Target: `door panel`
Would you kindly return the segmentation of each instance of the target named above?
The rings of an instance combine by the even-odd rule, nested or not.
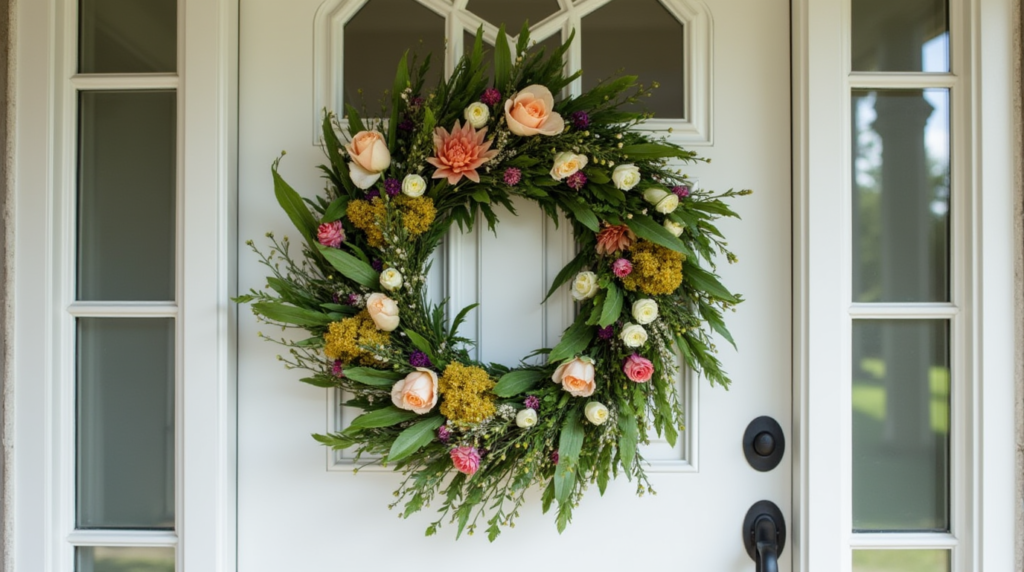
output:
[[[326,391],[301,384],[274,359],[278,348],[258,339],[254,316],[243,312],[239,327],[239,569],[246,572],[343,570],[368,568],[438,570],[467,563],[490,570],[551,569],[754,570],[742,546],[740,527],[748,506],[764,498],[776,502],[791,521],[791,454],[773,472],[759,473],[747,464],[740,443],[746,424],[762,414],[776,418],[789,436],[791,424],[791,375],[789,5],[782,0],[707,0],[714,24],[713,145],[698,149],[713,162],[685,168],[705,186],[716,189],[753,188],[757,192],[734,203],[743,220],[727,220],[720,225],[741,263],[718,267],[725,283],[747,298],[727,320],[741,351],[721,342],[719,355],[735,382],[729,391],[710,387],[698,377],[688,382],[697,401],[687,422],[685,462],[668,463],[653,470],[650,480],[659,495],[636,498],[636,483],[615,480],[602,499],[593,488],[576,511],[573,524],[559,537],[552,516],[540,514],[539,490],[525,506],[515,529],[508,530],[490,547],[482,534],[454,542],[454,527],[444,527],[437,537],[425,538],[422,531],[433,517],[430,508],[404,521],[386,508],[401,477],[390,472],[337,470],[337,459],[309,437],[333,429],[335,402]],[[294,235],[274,199],[269,164],[285,148],[281,174],[308,197],[323,187],[315,166],[324,160],[319,148],[309,144],[314,58],[309,32],[321,0],[241,0],[239,237],[259,241],[266,231]],[[509,363],[540,345],[552,345],[572,314],[567,295],[545,308],[538,306],[543,290],[573,246],[528,203],[521,205],[519,218],[504,214],[497,235],[451,237],[450,259],[441,261],[449,279],[434,281],[435,290],[447,283],[454,307],[480,300],[483,306],[464,332],[479,339],[481,358]],[[263,287],[265,270],[242,244],[239,248],[240,290]],[[789,570],[791,549],[786,549],[779,569]]]

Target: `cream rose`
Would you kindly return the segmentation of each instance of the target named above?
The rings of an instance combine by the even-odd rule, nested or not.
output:
[[[602,425],[608,420],[609,412],[606,406],[599,402],[590,402],[586,404],[584,412],[587,419],[594,425]]]
[[[382,172],[390,166],[391,158],[384,136],[376,131],[363,131],[356,134],[350,143],[345,146],[351,160],[349,164],[350,176],[354,184],[361,189],[368,189],[378,180]]]
[[[679,197],[673,193],[669,192],[664,189],[657,187],[651,187],[644,191],[644,200],[649,203],[655,206],[655,210],[661,213],[666,214],[673,212],[677,207],[679,203]]]
[[[426,182],[422,176],[415,174],[410,174],[403,179],[402,186],[402,193],[410,197],[418,197],[424,195],[426,188]]]
[[[550,172],[551,177],[556,180],[562,180],[579,171],[587,165],[588,161],[586,156],[573,153],[574,152],[566,151],[555,155],[554,164]]]
[[[588,271],[579,272],[573,282],[571,293],[573,298],[578,301],[589,299],[596,295],[599,289],[598,280],[596,273]]]
[[[580,356],[566,361],[559,365],[552,376],[552,381],[561,384],[564,390],[577,397],[587,397],[593,394],[596,388],[594,362],[590,357]]]
[[[490,117],[490,112],[488,106],[481,102],[474,102],[467,107],[464,111],[464,117],[466,121],[470,123],[473,127],[478,129],[484,127],[487,123]]]
[[[564,121],[560,114],[553,111],[553,97],[551,93],[546,87],[539,85],[531,85],[520,91],[511,98],[505,101],[504,108],[506,122],[510,131],[516,135],[525,136],[531,136],[539,134],[548,136],[559,135],[564,129]]]
[[[403,276],[399,271],[393,268],[388,268],[381,273],[379,280],[382,287],[387,290],[392,291],[402,286],[403,282]]]
[[[648,341],[648,335],[645,329],[640,325],[632,323],[628,323],[623,329],[620,334],[620,338],[624,345],[631,348],[637,348],[642,346]]]
[[[619,190],[628,191],[637,185],[641,180],[639,168],[632,164],[625,164],[617,166],[614,170],[611,177],[614,184]]]
[[[416,370],[397,382],[392,388],[391,395],[394,405],[400,409],[409,410],[421,415],[428,413],[436,404],[438,400],[438,378],[436,373],[426,368],[416,368]]]
[[[528,428],[536,425],[538,418],[537,413],[532,409],[528,408],[519,411],[516,416],[516,425],[521,428]]]
[[[649,298],[645,298],[635,301],[632,305],[631,311],[634,319],[641,325],[649,324],[658,318],[659,312],[658,303],[654,300]]]
[[[383,331],[390,332],[394,330],[398,327],[400,321],[398,303],[381,293],[372,293],[366,300],[366,308],[370,316],[377,328]]]
[[[672,234],[677,237],[681,236],[684,229],[683,225],[680,224],[668,219],[666,219],[663,224],[664,228]]]

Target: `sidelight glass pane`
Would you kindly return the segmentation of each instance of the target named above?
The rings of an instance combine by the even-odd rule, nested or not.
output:
[[[950,370],[948,321],[940,320],[858,320],[853,322],[852,420],[853,438],[853,527],[856,531],[945,531],[949,530]]]
[[[124,528],[173,529],[174,522],[174,320],[167,318],[82,318],[78,320],[77,369],[77,522],[78,528]]]
[[[76,547],[75,572],[174,572],[175,549],[171,547]]]
[[[431,70],[424,87],[424,93],[414,95],[423,96],[436,85],[436,79],[444,73],[445,47],[445,22],[444,18],[415,0],[373,0],[366,3],[344,27],[344,73],[343,78],[344,102],[354,106],[365,117],[376,117],[380,115],[381,101],[384,91],[392,89],[397,65],[405,51],[409,49],[410,67],[414,54],[420,63],[429,54],[431,58]]]
[[[950,551],[946,550],[853,550],[853,572],[949,572],[951,568],[950,563]]]
[[[513,35],[518,34],[524,22],[528,20],[531,25],[535,24],[561,10],[557,0],[469,0],[467,9],[486,21],[497,27],[504,23],[508,34]]]
[[[852,70],[864,72],[949,72],[949,33],[948,0],[852,0]]]
[[[591,89],[602,81],[622,74],[623,70],[638,75],[640,83],[650,87],[655,81],[660,85],[649,98],[623,108],[630,111],[653,111],[656,118],[685,118],[684,32],[682,24],[657,0],[618,0],[607,4],[582,18],[582,34],[578,34],[576,42],[580,42],[584,92]]]
[[[176,71],[177,39],[177,0],[80,0],[79,73],[170,73]]]
[[[940,302],[950,300],[950,159],[949,92],[945,89],[912,90],[854,90],[853,97],[854,168],[853,173],[853,297],[855,302]]]
[[[80,140],[78,186],[78,300],[162,301],[174,300],[175,284],[176,159],[176,95],[174,91],[86,91],[80,93]]]

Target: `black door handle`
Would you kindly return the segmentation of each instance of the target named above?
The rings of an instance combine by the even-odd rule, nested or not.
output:
[[[743,532],[744,544],[749,556],[756,562],[756,572],[778,572],[778,559],[785,546],[786,534],[785,521],[780,509],[770,501],[759,501],[752,506],[744,519]]]

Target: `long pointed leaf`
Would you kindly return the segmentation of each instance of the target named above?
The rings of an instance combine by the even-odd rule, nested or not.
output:
[[[397,462],[407,457],[435,439],[435,431],[445,422],[444,418],[438,415],[423,420],[405,429],[395,440],[387,456],[388,462]]]
[[[493,389],[493,393],[499,397],[513,397],[531,389],[536,383],[545,377],[544,371],[525,369],[523,370],[516,370],[503,375]]]
[[[355,367],[343,369],[344,376],[349,379],[369,386],[390,388],[395,382],[404,377],[401,373],[390,371],[385,371],[364,367]]]
[[[252,309],[258,314],[269,320],[300,326],[322,326],[328,324],[332,321],[326,314],[293,306],[271,302],[261,302],[252,305]]]
[[[495,87],[503,92],[508,86],[512,65],[512,59],[506,33],[504,23],[500,28],[496,39],[495,46],[494,66],[495,74]]]
[[[625,220],[628,227],[639,237],[673,250],[682,253],[688,257],[692,257],[692,253],[681,240],[651,218],[645,215],[636,214],[630,219]]]
[[[415,412],[400,409],[394,406],[389,406],[382,409],[372,411],[359,416],[354,419],[351,424],[351,428],[374,428],[389,427],[397,424],[418,417]]]
[[[615,322],[619,317],[622,310],[623,300],[623,294],[614,283],[609,283],[599,322],[598,325],[603,328]]]
[[[279,175],[278,170],[279,159],[273,162],[272,171],[275,195],[279,204],[286,213],[295,227],[310,245],[316,244],[314,237],[318,224],[299,194]]]
[[[317,244],[317,247],[326,260],[343,275],[359,284],[371,289],[379,288],[379,274],[368,264],[358,258],[343,251]]]

